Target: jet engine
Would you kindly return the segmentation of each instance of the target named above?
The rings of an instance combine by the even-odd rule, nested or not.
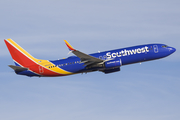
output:
[[[116,59],[108,61],[107,60],[104,64],[104,67],[107,69],[120,67],[122,64],[121,59]]]

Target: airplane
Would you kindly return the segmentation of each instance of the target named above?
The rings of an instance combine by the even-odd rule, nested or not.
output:
[[[104,73],[107,74],[116,72],[120,71],[120,67],[126,65],[132,64],[135,63],[139,63],[147,61],[159,59],[168,56],[176,51],[176,49],[172,47],[170,47],[164,44],[149,44],[141,45],[130,47],[118,49],[101,52],[90,54],[86,54],[76,49],[75,49],[65,40],[64,39],[65,43],[69,49],[74,55],[69,57],[65,59],[53,60],[44,60],[35,58],[27,52],[21,47],[11,39],[10,38],[8,39],[4,39],[6,45],[10,53],[15,64],[16,65],[9,65],[15,72],[16,74],[21,75],[25,75],[29,77],[37,76],[38,77],[47,77],[64,76],[81,73],[86,73],[95,71],[99,71]]]

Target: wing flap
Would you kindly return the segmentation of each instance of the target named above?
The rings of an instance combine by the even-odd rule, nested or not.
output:
[[[90,61],[83,64],[85,65],[82,66],[88,66],[94,64],[95,62]]]

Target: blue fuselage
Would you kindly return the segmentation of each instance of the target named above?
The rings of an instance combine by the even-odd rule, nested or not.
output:
[[[90,54],[92,56],[100,59],[107,60],[115,60],[117,59],[121,61],[121,66],[135,63],[158,59],[165,57],[171,54],[176,51],[176,49],[172,47],[167,46],[163,44],[145,44],[147,45],[142,45],[125,48],[106,51],[98,53]],[[101,70],[105,68],[99,67],[88,68],[84,65],[83,64],[85,63],[81,63],[81,59],[75,56],[71,56],[66,59],[57,60],[53,61],[49,61],[51,62],[56,65],[56,66],[68,71],[75,73],[85,72]]]

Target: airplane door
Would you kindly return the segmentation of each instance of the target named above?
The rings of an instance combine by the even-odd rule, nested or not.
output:
[[[158,53],[158,46],[157,45],[153,45],[154,49],[154,52],[157,53]]]
[[[42,66],[39,66],[39,71],[41,75],[44,71]]]

